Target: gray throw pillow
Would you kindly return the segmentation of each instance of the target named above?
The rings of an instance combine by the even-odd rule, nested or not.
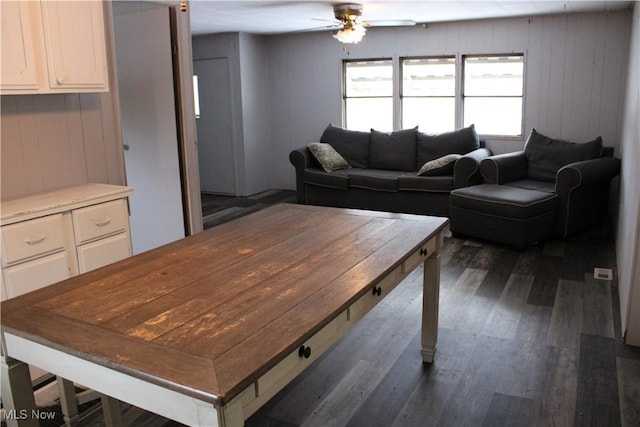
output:
[[[326,172],[331,172],[340,169],[350,168],[349,164],[329,143],[310,143],[307,147],[314,157]]]
[[[420,176],[429,176],[452,175],[454,171],[455,162],[463,156],[459,154],[449,154],[433,160],[427,162],[419,169],[418,174]]]
[[[524,152],[528,162],[527,177],[531,179],[551,182],[555,181],[558,170],[564,166],[571,163],[596,158],[601,156],[602,146],[602,138],[599,136],[592,141],[581,143],[572,142],[551,138],[539,133],[533,128],[525,144]]]

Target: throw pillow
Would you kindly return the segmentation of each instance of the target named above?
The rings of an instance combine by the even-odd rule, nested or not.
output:
[[[369,160],[369,167],[373,169],[380,169],[402,171],[416,171],[416,143],[417,127],[414,128],[396,131],[390,133],[382,132],[371,129],[370,153]]]
[[[452,175],[454,171],[455,162],[463,156],[460,154],[449,154],[444,156],[437,159],[426,162],[419,170],[418,173],[419,176],[431,176],[448,175]]]
[[[599,136],[593,140],[588,142],[582,143],[571,142],[557,139],[553,139],[539,133],[533,128],[526,142],[524,151],[528,162],[527,177],[531,179],[550,182],[554,182],[559,169],[570,163],[596,158],[601,155],[602,147],[602,138]]]
[[[307,147],[314,157],[326,172],[331,172],[340,169],[350,168],[349,164],[330,144],[324,143],[310,143]]]
[[[329,124],[320,138],[320,142],[325,143],[329,143],[339,154],[343,156],[352,167],[357,168],[368,168],[370,137],[369,132],[365,132],[345,129]]]
[[[417,139],[417,168],[429,161],[439,158],[448,154],[465,154],[479,148],[479,138],[476,132],[473,124],[467,127],[450,132],[433,135],[418,132]]]

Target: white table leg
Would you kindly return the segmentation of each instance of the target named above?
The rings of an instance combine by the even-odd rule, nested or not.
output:
[[[423,290],[422,330],[421,351],[423,361],[427,363],[432,363],[435,359],[438,325],[439,296],[440,274],[440,268],[441,258],[439,253],[426,259],[424,263]]]
[[[28,365],[20,361],[3,356],[1,358],[1,383],[2,401],[5,413],[6,421],[8,427],[39,427],[38,419],[34,415],[36,408]]]
[[[58,386],[60,397],[61,408],[63,415],[65,426],[70,427],[78,425],[79,419],[78,407],[74,383],[58,376],[56,379]]]

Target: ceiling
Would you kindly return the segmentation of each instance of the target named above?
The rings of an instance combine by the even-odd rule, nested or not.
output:
[[[191,0],[189,4],[192,31],[192,35],[198,35],[225,32],[244,32],[256,34],[272,34],[323,29],[333,23],[333,5],[346,2],[333,0],[282,0],[278,1],[266,0],[240,0],[228,1],[206,0]],[[583,1],[572,0],[558,1],[520,0],[510,1],[470,1],[448,0],[433,1],[429,0],[362,0],[356,2],[363,5],[362,19],[370,21],[381,20],[412,20],[418,23],[429,23],[503,17],[528,16],[546,14],[615,10],[629,8],[633,1],[599,1],[595,0]]]

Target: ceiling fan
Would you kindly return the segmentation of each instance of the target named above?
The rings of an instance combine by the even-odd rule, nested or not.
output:
[[[416,22],[411,20],[386,20],[364,21],[359,21],[362,14],[362,5],[355,3],[342,3],[333,5],[334,16],[338,22],[325,28],[336,28],[339,30],[332,36],[343,43],[357,43],[361,41],[368,27],[381,26],[409,26],[416,25]]]

